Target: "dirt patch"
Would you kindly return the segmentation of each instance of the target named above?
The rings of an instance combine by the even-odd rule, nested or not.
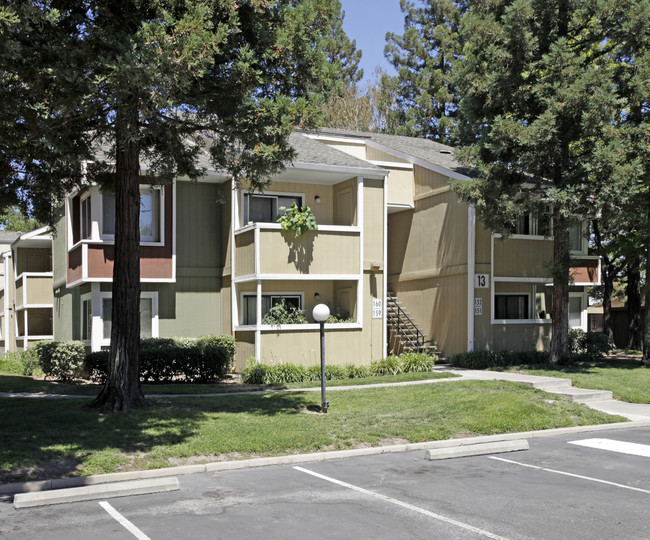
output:
[[[70,476],[74,476],[82,470],[82,466],[75,460],[69,457],[64,458],[56,458],[45,461],[37,466],[29,466],[19,467],[9,472],[0,474],[0,483],[9,483],[19,481],[23,481],[42,480]]]

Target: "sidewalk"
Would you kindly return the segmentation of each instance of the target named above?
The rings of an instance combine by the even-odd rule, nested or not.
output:
[[[327,386],[327,391],[341,391],[388,387],[430,384],[468,380],[503,380],[522,384],[551,393],[566,396],[573,400],[605,413],[622,416],[634,421],[641,421],[650,420],[650,404],[636,404],[614,400],[610,391],[581,389],[573,387],[569,378],[547,377],[505,372],[474,370],[455,368],[445,365],[439,365],[434,369],[458,375],[454,378],[434,379],[427,380],[343,386]],[[164,398],[215,397],[239,395],[267,394],[293,392],[320,392],[320,387],[308,388],[216,393],[192,394],[146,394],[151,398]],[[34,393],[0,393],[0,398],[76,399],[84,398],[89,399],[93,396],[82,395],[47,394]]]

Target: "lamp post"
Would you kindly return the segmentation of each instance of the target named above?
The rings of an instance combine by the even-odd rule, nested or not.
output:
[[[325,354],[324,349],[325,345],[324,341],[324,324],[330,314],[329,308],[324,304],[319,304],[314,307],[312,314],[313,318],[320,324],[320,338],[321,360],[321,396],[322,406],[321,411],[326,414],[329,407],[329,402],[326,401],[325,368]]]

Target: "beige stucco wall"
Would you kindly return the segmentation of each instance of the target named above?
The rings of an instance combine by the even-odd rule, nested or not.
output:
[[[519,277],[544,277],[552,275],[552,268],[553,252],[552,240],[512,238],[503,239],[495,238],[494,243],[494,270],[495,276]]]

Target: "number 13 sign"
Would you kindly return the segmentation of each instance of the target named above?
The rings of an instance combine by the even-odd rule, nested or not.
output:
[[[475,277],[475,288],[489,288],[490,285],[489,276],[488,274],[476,274]]]

